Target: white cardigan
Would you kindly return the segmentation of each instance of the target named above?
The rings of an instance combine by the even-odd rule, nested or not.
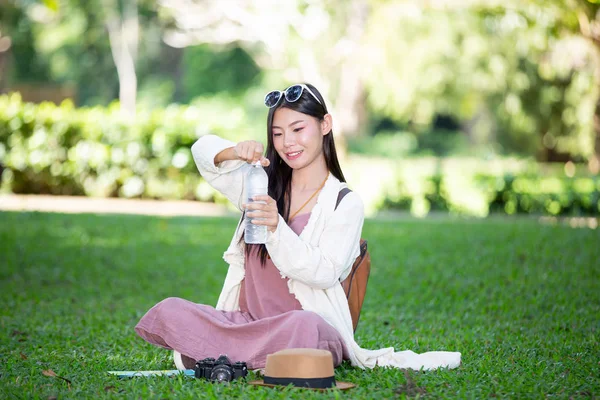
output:
[[[432,352],[417,354],[411,351],[394,352],[393,346],[377,350],[365,350],[355,342],[350,311],[345,294],[340,283],[349,273],[352,265],[359,253],[359,244],[364,218],[363,202],[355,192],[348,193],[336,210],[335,206],[339,191],[347,185],[330,174],[313,208],[307,224],[299,236],[292,231],[281,216],[276,231],[268,234],[266,246],[273,263],[280,271],[282,278],[287,277],[289,290],[297,298],[303,309],[317,313],[340,333],[346,345],[352,365],[362,368],[372,368],[377,365],[426,370],[442,367],[456,368],[460,363],[460,352]],[[213,135],[206,135],[197,140],[191,148],[194,160],[200,173],[211,186],[223,194],[239,209],[244,202],[244,176],[250,165],[243,161],[225,161],[215,166],[214,157],[224,149],[235,146],[234,143]],[[246,225],[242,219],[223,258],[230,265],[216,308],[227,311],[239,311],[239,297],[241,282],[245,276],[244,261],[244,243],[239,241]]]

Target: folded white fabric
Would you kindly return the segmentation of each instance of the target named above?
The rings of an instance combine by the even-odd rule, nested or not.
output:
[[[386,354],[377,358],[377,366],[387,367],[404,368],[416,370],[431,370],[439,368],[456,368],[460,365],[461,359],[461,352],[434,351],[418,354],[409,350]]]

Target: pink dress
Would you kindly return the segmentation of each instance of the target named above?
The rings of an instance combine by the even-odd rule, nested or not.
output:
[[[267,354],[288,348],[311,348],[329,350],[332,354],[335,367],[348,358],[348,353],[342,338],[339,333],[316,313],[302,310],[300,303],[288,290],[287,279],[282,278],[279,272],[270,259],[262,267],[257,252],[246,256],[245,277],[242,282],[240,294],[240,311],[231,312],[218,310],[208,305],[198,304],[179,298],[168,298],[155,305],[141,319],[135,328],[136,332],[145,340],[158,346],[179,351],[183,355],[197,360],[226,354],[232,362],[245,361],[249,369],[264,368]],[[308,221],[310,213],[297,215],[288,225],[296,234],[300,233]]]

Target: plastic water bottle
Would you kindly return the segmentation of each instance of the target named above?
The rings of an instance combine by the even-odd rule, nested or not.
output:
[[[255,163],[251,164],[251,167],[246,176],[246,184],[247,204],[253,202],[252,198],[257,195],[264,195],[268,194],[268,177],[259,160]],[[245,243],[252,244],[262,244],[266,242],[267,236],[267,227],[263,225],[256,225],[251,223],[252,219],[248,218],[246,224],[244,237]],[[261,201],[260,201],[260,203],[266,203]]]

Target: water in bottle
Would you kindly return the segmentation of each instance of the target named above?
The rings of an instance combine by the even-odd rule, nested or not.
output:
[[[268,194],[268,177],[261,165],[260,161],[252,164],[246,176],[246,185],[247,203],[249,204],[253,202],[252,197],[258,195],[264,195]],[[245,243],[252,244],[262,244],[266,242],[267,234],[267,227],[263,225],[256,225],[251,223],[251,219],[247,218],[244,237]]]

